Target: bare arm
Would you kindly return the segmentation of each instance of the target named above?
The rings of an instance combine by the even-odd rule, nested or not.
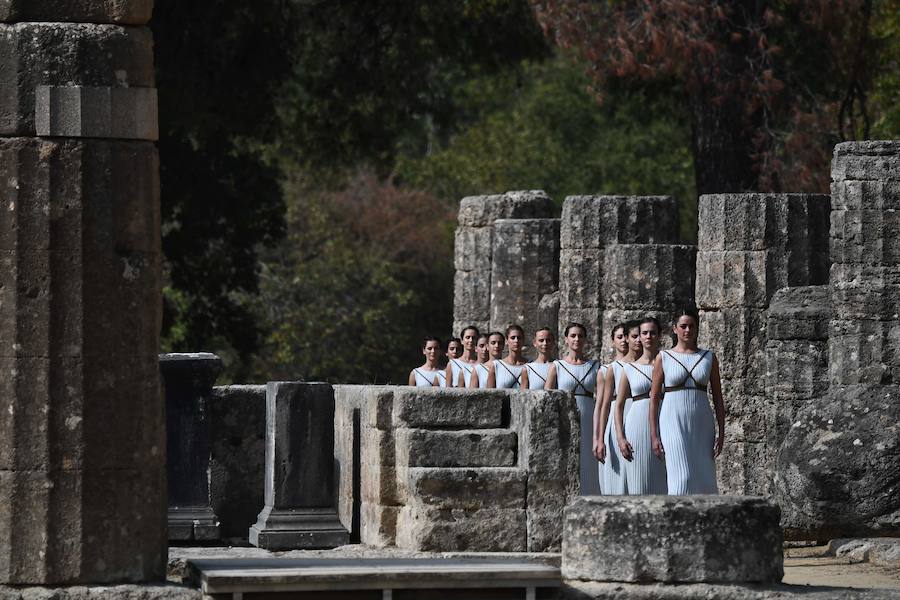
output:
[[[713,397],[716,419],[718,427],[718,434],[715,445],[714,452],[714,456],[717,457],[721,454],[724,443],[726,414],[721,386],[720,372],[718,358],[714,355],[710,379],[710,386]]]
[[[606,446],[605,431],[607,426],[613,393],[615,393],[614,386],[614,368],[610,366],[603,381],[603,385],[598,387],[595,395],[594,428],[594,454],[600,462],[605,462]]]
[[[452,365],[452,360],[449,360],[445,372],[445,378],[448,383],[448,387],[454,387],[455,383],[453,379],[452,372],[453,374]]]
[[[617,394],[617,402],[615,419],[618,444],[623,457],[630,462],[633,458],[633,448],[627,440],[624,431],[624,411],[625,401],[631,394],[630,384],[627,376],[623,373]]]
[[[416,386],[415,371],[416,370],[411,370],[409,376],[408,381],[408,385],[413,387]]]
[[[468,386],[469,389],[479,389],[479,378],[480,378],[479,374],[478,365],[473,366],[473,367]]]
[[[527,390],[530,388],[528,378],[528,370],[529,370],[527,366],[523,367],[520,379],[520,389]]]
[[[555,364],[551,364],[548,369],[548,373],[547,378],[545,382],[544,389],[549,390],[553,390],[557,389],[557,377]]]
[[[664,449],[659,435],[658,426],[658,416],[664,390],[665,377],[661,354],[654,359],[650,396],[649,427],[650,431],[651,445],[654,454],[660,459],[664,458]]]
[[[491,365],[488,371],[486,387],[490,389],[496,389],[496,381],[495,364],[491,364]]]

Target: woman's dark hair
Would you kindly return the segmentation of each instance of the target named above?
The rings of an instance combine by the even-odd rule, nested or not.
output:
[[[619,329],[623,329],[625,334],[627,334],[628,330],[626,328],[626,324],[623,322],[619,322],[621,323],[616,324],[611,331],[610,336],[611,339],[615,339],[615,335],[616,333]]]
[[[443,347],[441,339],[435,336],[426,336],[421,343],[423,351],[429,342],[434,341],[438,343],[439,347]]]
[[[568,336],[569,333],[572,328],[580,328],[586,337],[587,334],[587,330],[585,326],[580,323],[574,322],[570,322],[566,327],[564,331],[564,336]]]
[[[534,336],[537,337],[538,334],[543,331],[547,331],[550,335],[555,337],[552,329],[548,327],[542,327],[538,329],[535,332]]]
[[[689,307],[685,307],[675,312],[672,324],[673,324],[673,328],[676,325],[682,316],[688,316],[694,319],[696,325],[699,329],[700,321],[698,312],[693,308]]]
[[[507,339],[506,338],[506,337],[502,332],[498,331],[493,331],[488,334],[488,340],[491,337],[496,336],[494,335],[498,336],[503,340]]]
[[[453,342],[455,342],[459,345],[462,346],[462,342],[460,338],[456,337],[450,337],[447,342],[447,346],[449,349],[449,345]]]
[[[476,342],[482,339],[485,339],[486,341],[489,339],[489,335],[485,333],[480,333],[477,338],[476,341]]]
[[[525,333],[524,328],[517,324],[513,324],[506,328],[505,335],[507,339],[512,331],[518,331],[524,339]]]
[[[635,319],[631,319],[633,320],[626,321],[624,324],[626,334],[632,330],[640,327],[640,321]]]
[[[639,321],[639,326],[646,324],[651,323],[655,325],[658,333],[662,333],[662,329],[659,321],[657,318],[650,316],[644,318]]]
[[[464,327],[461,332],[459,337],[461,338],[465,337],[465,332],[469,330],[470,330],[474,331],[476,339],[477,339],[479,335],[479,331],[477,327],[473,325],[469,325],[469,326]]]

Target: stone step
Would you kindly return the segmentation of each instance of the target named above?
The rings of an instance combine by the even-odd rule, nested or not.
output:
[[[455,429],[488,429],[503,427],[503,407],[509,396],[505,390],[478,390],[431,388],[396,388],[394,396],[393,425],[398,428]]]
[[[476,468],[448,468],[413,467],[405,469],[398,469],[398,484],[401,489],[401,497],[406,505],[424,506],[435,508],[474,510],[485,508],[502,509],[524,509],[526,504],[527,473],[524,469],[488,467]]]
[[[504,429],[449,430],[399,429],[395,432],[397,466],[423,467],[516,467],[518,438],[515,432]]]

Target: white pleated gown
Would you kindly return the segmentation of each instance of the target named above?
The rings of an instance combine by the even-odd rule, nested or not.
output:
[[[525,364],[528,371],[528,381],[530,390],[539,390],[544,389],[549,369],[550,363],[542,363],[533,362]]]
[[[476,365],[474,370],[478,379],[478,387],[481,389],[487,389],[487,381],[489,370],[484,364],[480,363]],[[467,387],[468,385],[468,379],[467,381]]]
[[[510,365],[501,360],[494,361],[495,377],[495,385],[497,389],[521,389],[521,375],[524,369],[524,365]]]
[[[625,423],[625,435],[633,450],[632,461],[625,461],[625,472],[629,495],[663,494],[667,492],[666,463],[654,455],[652,449],[649,424],[650,412],[649,394],[651,386],[653,366],[631,362],[625,365],[624,372],[628,379],[633,398],[632,405]]]
[[[614,377],[614,389],[607,423],[604,433],[604,437],[607,453],[606,462],[600,465],[601,488],[604,495],[622,495],[628,493],[626,468],[626,462],[622,456],[617,441],[615,419],[617,404],[617,394],[625,362],[615,361],[608,366],[613,369]],[[633,401],[629,397],[625,402],[624,417],[626,424]]]
[[[444,387],[446,380],[446,375],[444,371],[440,370],[435,370],[431,371],[421,368],[416,368],[413,370],[415,377],[415,387]],[[435,386],[435,381],[437,381],[439,385]]]
[[[458,359],[451,359],[450,362],[451,366],[452,382],[450,382],[450,387],[458,387],[459,373],[463,373],[465,387],[468,387],[475,365],[470,364]]]
[[[589,360],[580,365],[573,365],[561,360],[556,360],[557,384],[557,389],[574,392],[580,416],[580,469],[581,495],[597,495],[601,494],[599,477],[598,462],[593,453],[593,428],[594,392],[596,384],[599,364],[595,361]]]
[[[668,493],[672,495],[703,494],[718,494],[714,450],[716,432],[715,421],[706,389],[708,385],[713,363],[713,352],[701,349],[696,353],[682,353],[669,350],[662,352],[666,391],[660,412],[660,433],[665,452]]]

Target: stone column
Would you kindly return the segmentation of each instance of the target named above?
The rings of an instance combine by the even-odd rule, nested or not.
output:
[[[249,532],[250,543],[258,547],[274,550],[313,548],[331,548],[349,543],[349,534],[338,519],[334,481],[334,419],[335,405],[333,388],[325,383],[268,382],[266,394],[266,431],[265,506]]]
[[[790,194],[751,194],[704,195],[700,197],[696,289],[696,299],[700,314],[700,344],[716,352],[720,362],[723,390],[728,415],[725,450],[718,462],[720,492],[766,494],[770,489],[774,450],[766,447],[766,423],[772,422],[773,403],[766,395],[766,331],[769,302],[776,290],[787,286],[816,285],[827,283],[828,259],[825,249],[828,232],[829,199],[828,195]]]
[[[526,345],[537,328],[547,326],[556,327],[556,323],[545,323],[541,321],[541,299],[558,289],[559,255],[559,219],[502,219],[494,221],[493,232],[493,247],[491,268],[490,329],[500,331],[515,323],[523,326],[529,339]]]
[[[35,2],[31,0],[7,0],[0,4],[0,231],[0,483],[0,582],[18,585],[117,582],[163,579],[166,565],[164,417],[157,362],[160,321],[160,251],[157,128],[151,32],[144,26],[151,16],[152,2]]]
[[[212,353],[174,353],[161,355],[159,359],[166,400],[168,503],[168,539],[174,541],[210,541],[219,539],[219,521],[210,505],[209,485],[210,435],[207,404],[217,377],[222,369],[222,360]]]
[[[514,191],[499,195],[465,197],[461,200],[455,237],[454,327],[454,335],[458,335],[463,327],[473,324],[482,331],[489,331],[491,324],[491,304],[492,286],[491,282],[494,222],[499,219],[550,219],[555,211],[552,200],[543,191]]]
[[[591,356],[599,357],[605,345],[609,327],[619,320],[646,315],[641,306],[619,306],[614,287],[621,283],[627,286],[630,280],[645,279],[645,273],[640,270],[641,265],[654,258],[655,249],[646,250],[648,256],[631,256],[627,249],[615,251],[608,258],[607,249],[620,244],[635,245],[657,245],[674,243],[677,239],[677,203],[669,196],[570,196],[564,201],[561,220],[559,276],[560,291],[559,330],[560,340],[567,322],[580,322],[589,328]],[[615,268],[617,274],[606,275],[610,265]],[[630,267],[636,267],[635,271],[625,274]],[[653,269],[653,265],[646,264],[644,268]],[[618,263],[623,258],[629,263]],[[635,257],[640,264],[633,264]]]

